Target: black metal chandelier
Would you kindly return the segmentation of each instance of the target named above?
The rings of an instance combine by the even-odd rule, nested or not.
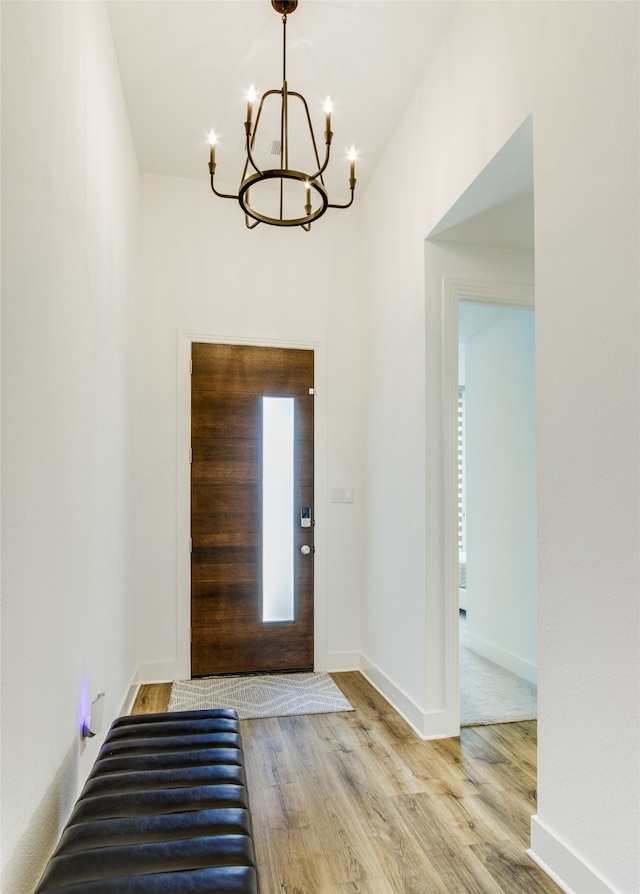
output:
[[[299,0],[271,0],[272,7],[282,15],[283,33],[283,65],[282,88],[268,90],[261,96],[254,124],[253,111],[256,98],[255,88],[251,87],[247,95],[247,117],[245,123],[245,143],[246,159],[238,192],[234,195],[217,191],[214,181],[216,167],[215,152],[217,140],[214,130],[209,134],[210,152],[209,170],[212,190],[218,197],[236,199],[244,211],[246,225],[250,230],[262,223],[278,226],[299,226],[308,232],[312,222],[322,216],[328,208],[349,208],[353,202],[356,182],[355,173],[356,152],[353,146],[349,153],[350,169],[349,182],[350,200],[343,204],[330,203],[323,177],[329,163],[333,134],[331,130],[332,101],[327,97],[324,105],[325,117],[325,157],[321,164],[307,102],[301,94],[288,89],[286,63],[286,36],[287,16],[295,11]],[[277,132],[275,138],[266,138],[266,144],[276,148],[271,153],[279,156],[279,167],[260,168],[256,160],[260,124],[270,113]],[[300,142],[306,143],[306,160],[312,173],[289,166],[294,148],[290,137],[293,125]],[[296,100],[297,118],[293,120],[294,104],[289,101]]]

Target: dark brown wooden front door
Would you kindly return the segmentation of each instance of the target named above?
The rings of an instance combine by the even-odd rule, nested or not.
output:
[[[309,669],[313,667],[313,527],[301,527],[301,509],[308,506],[313,519],[313,351],[293,349],[194,343],[192,347],[192,417],[191,517],[192,552],[191,571],[192,676],[217,674]],[[294,398],[294,460],[293,533],[293,569],[294,589],[293,620],[263,622],[262,427],[263,396]]]

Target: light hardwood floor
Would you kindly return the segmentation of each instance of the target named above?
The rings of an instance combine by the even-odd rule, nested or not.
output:
[[[529,817],[536,812],[536,721],[463,729],[460,738],[423,742],[358,672],[331,675],[356,709],[352,712],[250,720],[241,724],[262,894],[559,894],[560,890],[526,854],[529,838]],[[171,685],[141,686],[133,713],[166,711]]]

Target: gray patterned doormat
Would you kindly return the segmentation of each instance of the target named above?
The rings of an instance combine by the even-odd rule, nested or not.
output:
[[[252,676],[212,677],[173,682],[169,703],[168,711],[196,710],[222,707],[234,709],[242,720],[268,717],[337,712],[354,710],[352,706],[327,673],[310,673],[276,674]]]

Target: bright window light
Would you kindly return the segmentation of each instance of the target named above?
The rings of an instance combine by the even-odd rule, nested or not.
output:
[[[294,404],[294,398],[263,397],[263,618],[263,622],[290,621],[294,619]]]

